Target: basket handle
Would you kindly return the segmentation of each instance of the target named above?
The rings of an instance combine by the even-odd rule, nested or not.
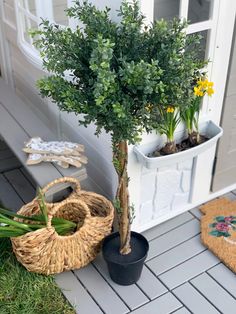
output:
[[[51,182],[45,186],[42,190],[43,195],[45,195],[48,190],[54,186],[58,184],[65,183],[70,183],[75,185],[75,189],[74,189],[77,194],[80,190],[80,184],[78,180],[74,178],[70,177],[61,177],[63,178],[59,178]]]
[[[47,228],[49,228],[53,225],[51,225],[52,219],[53,217],[56,213],[61,207],[66,205],[69,204],[75,204],[82,205],[84,210],[86,213],[85,220],[91,217],[91,213],[89,208],[85,202],[81,200],[75,198],[73,199],[67,199],[59,203],[52,208],[49,215],[48,216]]]

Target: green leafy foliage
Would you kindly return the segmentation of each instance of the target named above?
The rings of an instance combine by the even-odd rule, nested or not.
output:
[[[6,209],[0,208],[0,238],[4,238],[17,237],[25,234],[42,228],[46,228],[48,220],[48,214],[46,205],[42,193],[40,193],[39,198],[39,204],[42,214],[40,215],[29,216],[19,215],[11,211]],[[72,233],[76,231],[77,225],[75,222],[69,221],[63,218],[53,217],[52,220],[52,225],[55,229],[58,234],[64,236],[62,235],[67,235]],[[15,217],[18,220],[14,220]]]
[[[63,28],[44,20],[41,25],[41,31],[31,33],[36,37],[35,42],[41,52],[44,67],[49,71],[50,75],[38,81],[38,86],[42,95],[46,97],[51,97],[58,105],[61,110],[78,114],[80,123],[86,126],[92,122],[97,126],[96,134],[100,133],[102,129],[111,133],[114,144],[125,140],[132,144],[139,141],[144,130],[149,131],[160,123],[160,107],[169,105],[174,106],[186,106],[188,97],[192,92],[193,79],[203,64],[197,57],[200,40],[200,36],[186,36],[185,29],[186,23],[176,19],[169,22],[163,20],[154,22],[151,26],[145,26],[144,21],[145,17],[140,13],[138,1],[135,0],[131,3],[123,0],[119,11],[120,23],[113,23],[109,16],[109,7],[101,11],[87,1],[81,2],[76,0],[73,7],[67,10],[69,16],[80,20],[80,23],[74,31],[69,28]],[[153,110],[148,112],[146,108],[148,103],[153,105]],[[66,78],[65,71],[70,72],[70,79]],[[194,49],[187,49],[194,44],[198,47]]]

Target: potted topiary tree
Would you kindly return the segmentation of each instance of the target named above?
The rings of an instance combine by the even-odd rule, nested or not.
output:
[[[76,1],[74,6],[66,11],[71,18],[77,18],[84,24],[73,31],[68,27],[64,28],[46,21],[41,23],[41,30],[33,33],[36,38],[35,43],[41,52],[44,68],[49,71],[50,75],[38,81],[38,86],[42,95],[51,98],[62,111],[71,112],[84,115],[78,120],[82,125],[87,126],[92,122],[97,126],[97,136],[103,129],[111,134],[113,154],[113,163],[118,176],[118,186],[114,204],[117,211],[119,224],[119,233],[112,234],[103,242],[104,256],[107,261],[112,279],[118,283],[126,285],[136,282],[139,278],[148,249],[148,243],[145,238],[130,229],[133,216],[133,209],[129,200],[128,185],[129,179],[127,171],[128,155],[128,144],[136,144],[140,139],[143,131],[149,131],[153,126],[153,122],[158,123],[160,116],[160,105],[183,105],[192,81],[193,70],[197,63],[189,58],[189,54],[183,52],[186,44],[185,23],[175,20],[169,24],[163,21],[157,22],[147,27],[144,23],[145,17],[140,13],[138,1],[134,0],[131,4],[126,1],[122,2],[119,13],[120,19],[119,23],[112,22],[109,17],[109,9],[99,10],[94,6],[86,2]],[[71,76],[69,81],[65,74],[69,71]],[[169,73],[165,70],[169,68]]]

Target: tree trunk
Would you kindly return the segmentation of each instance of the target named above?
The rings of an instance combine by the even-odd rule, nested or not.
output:
[[[113,160],[116,171],[118,175],[118,187],[116,195],[116,200],[119,206],[118,211],[119,226],[120,240],[120,253],[124,255],[128,254],[131,250],[130,243],[130,216],[129,207],[130,209],[129,203],[128,180],[127,166],[128,158],[128,146],[126,141],[122,141],[113,147]]]

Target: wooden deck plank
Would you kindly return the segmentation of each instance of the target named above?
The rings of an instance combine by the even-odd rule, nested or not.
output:
[[[191,210],[190,211],[191,214],[195,217],[200,220],[202,216],[202,214],[197,206],[196,208],[195,208]]]
[[[219,314],[220,312],[210,303],[190,284],[186,283],[181,286],[173,290],[172,293],[194,314],[201,314],[205,313],[210,314]]]
[[[236,309],[236,300],[213,279],[208,275],[208,274],[204,273],[203,274],[191,280],[191,282],[194,286],[197,289],[213,304],[223,313],[232,313],[232,309]]]
[[[180,226],[180,225],[185,223],[188,221],[193,219],[192,215],[187,212],[177,216],[158,225],[150,229],[143,232],[143,234],[147,239],[149,241],[166,233],[175,228]]]
[[[184,307],[183,307],[178,310],[172,313],[175,314],[190,314],[190,312]],[[203,314],[202,312],[201,314]]]
[[[110,313],[115,314],[124,314],[129,312],[129,309],[118,296],[110,286],[97,271],[90,263],[88,266],[79,270],[75,270],[74,272],[76,276],[82,283],[93,297],[105,313],[110,314]]]
[[[182,284],[212,267],[219,263],[219,261],[212,253],[208,251],[205,251],[187,261],[186,261],[180,265],[174,268],[159,276],[160,280],[170,289],[173,289],[178,286]]]
[[[1,202],[6,208],[14,210],[14,211],[20,209],[24,204],[22,200],[17,194],[10,184],[8,182],[5,177],[1,174],[0,175],[0,200]]]
[[[228,193],[227,193],[221,196],[220,198],[224,197],[227,198],[232,201],[236,200],[236,195],[230,192]]]
[[[21,165],[20,161],[14,156],[12,157],[11,157],[7,159],[0,160],[0,173],[14,169],[19,168]]]
[[[148,255],[147,260],[149,260],[157,256],[187,240],[197,235],[200,231],[199,222],[197,219],[193,219],[177,228],[149,242],[149,246],[150,246]]]
[[[37,185],[37,184],[26,169],[23,167],[21,167],[20,170],[22,173],[31,184],[34,188],[36,191]]]
[[[231,294],[236,298],[236,275],[229,269],[224,265],[223,264],[219,264],[208,271],[209,274],[223,287]]]
[[[104,314],[101,310],[81,284],[76,278],[72,272],[65,272],[55,276],[55,280],[64,295],[74,308],[78,314]]]
[[[144,265],[141,277],[137,283],[137,284],[145,293],[148,297],[152,300],[160,296],[168,291],[167,289],[153,273]]]
[[[127,305],[132,310],[148,302],[149,302],[149,300],[139,288],[134,284],[135,285],[126,286],[122,286],[117,284],[112,281],[109,275],[106,264],[101,255],[99,255],[93,263],[105,279],[114,290]]]
[[[201,244],[199,235],[198,235],[193,238],[192,238],[168,251],[154,258],[147,262],[147,266],[157,275],[159,275],[164,272],[169,270],[170,269],[175,267],[186,260],[189,259],[207,249]]]
[[[152,301],[138,309],[132,312],[134,314],[166,314],[171,313],[177,309],[182,307],[182,305],[172,293],[169,292]]]
[[[14,169],[16,170],[9,171],[5,173],[4,174],[7,179],[11,184],[16,191],[18,195],[20,195],[23,201],[26,203],[30,202],[35,196],[35,190],[32,186],[31,184],[25,177],[19,169]]]
[[[0,160],[6,160],[10,158],[14,157],[14,155],[10,149],[6,149],[4,150],[0,150]]]
[[[3,141],[0,137],[0,151],[8,150],[9,149],[7,145],[4,140]]]

